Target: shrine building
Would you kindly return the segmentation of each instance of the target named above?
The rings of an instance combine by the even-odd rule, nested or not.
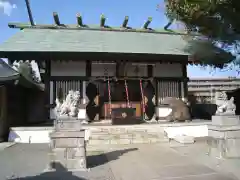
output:
[[[168,29],[160,31],[149,28],[152,19],[149,17],[140,29],[136,29],[128,26],[129,17],[125,17],[122,24],[118,27],[112,27],[108,25],[105,16],[101,16],[99,25],[93,26],[85,24],[81,15],[77,14],[76,20],[76,24],[68,25],[62,23],[57,13],[53,13],[54,24],[45,25],[30,23],[25,24],[21,23],[9,23],[9,27],[15,29],[19,29],[19,31],[0,46],[0,58],[8,58],[9,62],[19,61],[34,60],[39,63],[44,64],[45,70],[43,81],[45,85],[45,97],[46,119],[50,119],[50,108],[54,105],[56,98],[60,98],[64,99],[70,90],[75,90],[79,91],[83,103],[86,104],[86,109],[89,120],[94,121],[111,118],[111,110],[120,107],[131,107],[135,109],[134,116],[141,118],[146,115],[146,121],[155,117],[155,107],[159,106],[165,97],[174,97],[182,99],[187,97],[187,84],[188,80],[186,67],[189,62],[188,55],[184,50],[187,44],[183,37],[187,34],[174,32]]]

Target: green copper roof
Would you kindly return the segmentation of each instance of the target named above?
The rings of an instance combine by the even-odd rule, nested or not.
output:
[[[34,51],[35,52],[57,52],[61,51],[68,52],[90,52],[125,53],[132,53],[155,54],[178,55],[188,55],[184,50],[187,43],[180,34],[176,33],[161,32],[149,31],[148,30],[144,31],[143,30],[139,31],[123,30],[125,31],[106,29],[108,28],[99,29],[93,30],[95,29],[81,28],[78,29],[74,28],[54,28],[54,25],[53,28],[27,28],[17,33],[12,37],[2,44],[0,46],[0,52],[9,52],[13,51],[28,52]]]

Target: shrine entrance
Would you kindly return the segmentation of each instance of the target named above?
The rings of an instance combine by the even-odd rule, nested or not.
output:
[[[155,106],[152,100],[154,96],[155,92],[154,86],[152,84],[150,80],[134,79],[109,79],[107,78],[103,80],[98,80],[88,83],[86,90],[86,94],[89,100],[87,107],[87,113],[90,121],[105,120],[111,120],[117,116],[119,117],[120,109],[126,111],[125,113],[121,112],[121,116],[132,116],[132,119],[138,119],[139,122],[145,120],[151,120],[154,114],[154,110]]]

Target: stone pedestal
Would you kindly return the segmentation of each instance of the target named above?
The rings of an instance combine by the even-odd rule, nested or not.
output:
[[[229,126],[240,125],[240,116],[234,115],[216,115],[212,116],[212,125],[221,126]]]
[[[232,115],[219,116],[221,115],[217,116],[213,116],[212,121],[212,125],[209,125],[208,130],[208,134],[209,138],[208,141],[209,155],[219,158],[240,158],[240,125],[239,116]]]
[[[56,120],[54,124],[55,128],[54,132],[50,134],[51,143],[50,144],[50,151],[49,156],[50,160],[50,164],[49,168],[52,169],[57,169],[59,164],[60,164],[67,170],[87,170],[86,154],[85,135],[85,131],[81,129],[81,122],[80,120],[68,119],[59,119],[61,120]]]

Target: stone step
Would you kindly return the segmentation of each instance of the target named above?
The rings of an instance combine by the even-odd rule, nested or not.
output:
[[[111,144],[137,144],[141,143],[144,144],[155,143],[168,142],[168,139],[162,134],[152,134],[144,133],[141,133],[137,134],[120,134],[116,135],[106,134],[100,135],[102,134],[95,135],[97,134],[92,134],[88,142],[88,145],[95,145],[106,144],[104,145]]]
[[[126,139],[143,138],[160,138],[165,137],[163,133],[156,133],[140,132],[137,132],[133,133],[112,133],[114,134],[108,133],[91,133],[90,138],[92,140],[100,140],[117,139]]]
[[[135,139],[120,139],[104,140],[89,140],[87,144],[87,146],[102,145],[115,145],[119,144],[120,145],[137,144],[147,144],[160,143],[164,143],[168,142],[168,139],[164,139],[150,138],[139,138]]]
[[[134,133],[143,132],[156,133],[160,132],[160,129],[158,128],[148,128],[150,127],[146,128],[142,127],[143,128],[134,128],[136,127],[130,128],[129,127],[123,128],[112,128],[106,127],[104,128],[91,128],[90,132],[91,131],[93,133],[108,133],[112,134],[125,133]]]

